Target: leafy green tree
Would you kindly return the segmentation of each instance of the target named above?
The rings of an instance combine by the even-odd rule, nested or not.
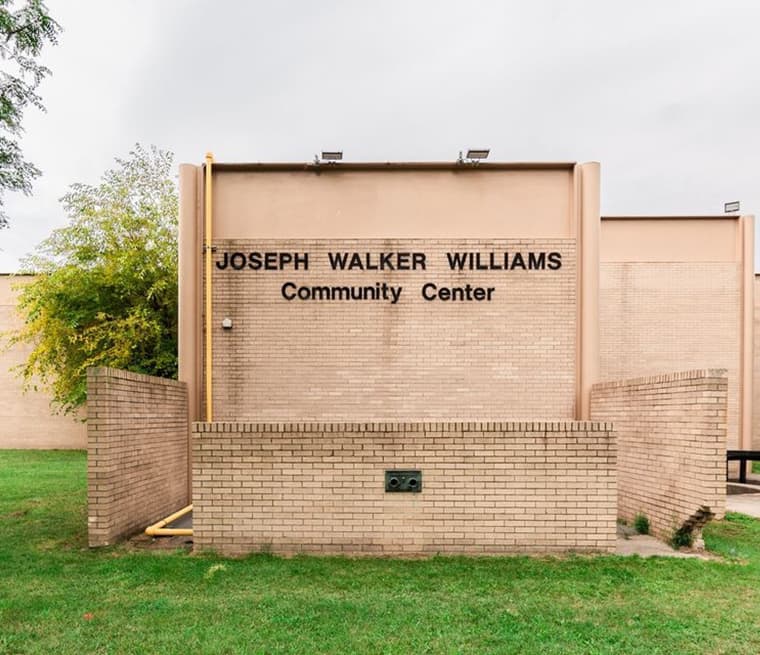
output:
[[[44,77],[50,74],[50,70],[35,61],[46,42],[55,44],[61,28],[58,23],[49,16],[46,6],[41,0],[28,0],[19,6],[15,0],[0,0],[0,57],[3,61],[3,68],[0,72],[0,228],[7,226],[7,216],[3,210],[3,191],[21,191],[28,195],[34,178],[40,175],[39,169],[24,159],[17,141],[22,132],[21,122],[25,108],[30,105],[44,110],[37,88]]]
[[[136,146],[127,160],[116,159],[117,166],[105,173],[99,185],[73,184],[62,202],[70,220],[67,226],[56,230],[23,263],[23,268],[38,275],[31,283],[21,287],[18,307],[25,320],[22,328],[12,336],[11,342],[30,342],[35,346],[20,371],[28,386],[40,379],[53,393],[54,402],[69,412],[86,401],[86,369],[91,366],[109,366],[165,377],[177,377],[177,235],[178,201],[176,187],[171,174],[173,154]]]

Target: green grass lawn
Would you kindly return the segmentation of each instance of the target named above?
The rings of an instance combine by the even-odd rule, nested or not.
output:
[[[736,514],[710,526],[705,535],[708,548],[727,557],[725,562],[605,557],[571,557],[566,559],[437,557],[425,560],[405,560],[254,556],[237,560],[183,553],[132,551],[118,547],[89,552],[86,546],[86,458],[83,452],[40,452],[0,451],[0,653],[394,653],[667,654],[760,653],[760,522]]]

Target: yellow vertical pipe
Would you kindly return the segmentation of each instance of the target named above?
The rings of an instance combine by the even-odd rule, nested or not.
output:
[[[212,172],[213,156],[210,152],[205,155],[205,218],[204,241],[205,269],[205,394],[206,422],[213,422],[212,375]]]

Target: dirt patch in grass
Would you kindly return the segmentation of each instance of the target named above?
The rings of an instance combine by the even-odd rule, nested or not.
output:
[[[125,547],[129,550],[152,551],[150,550],[165,551],[183,550],[189,552],[192,550],[192,537],[184,536],[174,536],[152,537],[142,532],[135,535],[125,542]]]

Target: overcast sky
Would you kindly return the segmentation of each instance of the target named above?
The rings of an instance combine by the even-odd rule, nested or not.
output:
[[[200,163],[208,150],[220,161],[308,161],[322,148],[344,149],[346,160],[451,160],[467,146],[490,147],[492,161],[552,160],[602,162],[602,214],[722,214],[724,201],[741,200],[743,213],[760,213],[760,1],[605,0],[435,1],[184,1],[48,0],[49,10],[64,28],[59,45],[46,50],[44,61],[54,72],[39,88],[48,113],[28,110],[23,151],[43,172],[32,197],[6,196],[12,228],[0,231],[0,272],[16,271],[19,259],[66,219],[57,201],[73,182],[96,183],[117,156],[125,156],[137,141],[174,151],[177,162]]]

